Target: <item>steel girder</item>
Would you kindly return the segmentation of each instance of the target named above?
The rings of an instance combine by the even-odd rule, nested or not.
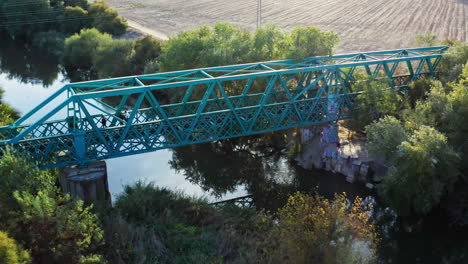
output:
[[[402,87],[424,74],[433,76],[442,56],[448,48],[447,46],[405,49],[316,57],[299,60],[283,60],[170,72],[67,84],[46,100],[11,125],[0,127],[0,148],[10,145],[18,150],[30,153],[42,168],[51,168],[153,151],[166,148],[256,134],[296,127],[307,126],[350,118],[354,93],[350,89],[350,84],[356,81],[353,76],[359,72],[369,79],[388,78],[392,87]]]

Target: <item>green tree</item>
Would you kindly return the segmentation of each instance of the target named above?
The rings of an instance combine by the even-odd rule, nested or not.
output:
[[[286,54],[287,58],[300,59],[309,57],[313,56],[326,55],[333,55],[333,49],[339,42],[338,35],[333,32],[325,32],[321,31],[319,27],[297,27],[291,32],[290,37],[288,50]]]
[[[393,161],[397,156],[398,146],[404,141],[408,139],[408,134],[401,122],[394,117],[390,116],[387,116],[367,126],[365,130],[366,134],[367,143],[366,147],[370,155],[382,157],[389,161]]]
[[[104,42],[99,45],[93,58],[93,67],[97,73],[99,78],[119,77],[120,76],[130,75],[132,73],[131,71],[130,60],[133,54],[134,41],[122,39],[123,40],[118,40],[108,41]]]
[[[283,31],[277,26],[273,25],[267,25],[256,30],[253,36],[252,45],[249,56],[249,60],[254,61],[265,61],[284,58],[288,46],[287,34]]]
[[[60,18],[67,20],[69,20],[69,22],[61,23],[60,24],[61,31],[67,33],[76,33],[80,31],[81,29],[86,28],[90,28],[92,23],[92,20],[84,18],[88,15],[88,11],[87,11],[81,7],[77,6],[68,6],[66,7],[65,7],[62,14]]]
[[[27,264],[31,262],[29,254],[27,251],[23,250],[21,246],[17,244],[15,240],[11,238],[4,232],[0,231],[0,263],[9,264]]]
[[[413,134],[407,141],[403,141],[398,147],[398,156],[379,187],[379,193],[383,199],[395,209],[403,216],[415,215],[423,215],[429,212],[434,206],[438,205],[442,197],[450,192],[457,178],[458,173],[457,168],[459,160],[458,156],[449,145],[445,136],[433,128],[422,125],[419,129],[415,130]]]
[[[137,39],[134,46],[134,54],[131,60],[132,74],[141,74],[145,71],[145,67],[149,64],[153,62],[157,62],[158,59],[161,53],[161,41],[154,39],[150,36],[145,36],[145,37]]]
[[[182,32],[165,43],[160,59],[160,63],[162,70],[167,71],[196,68],[240,63],[245,62],[249,51],[250,38],[250,34],[246,31],[225,23],[217,23],[214,28],[203,26],[193,31],[187,32]]]
[[[378,80],[376,81],[365,81],[354,84],[351,88],[354,92],[361,92],[356,98],[353,108],[354,108],[353,119],[345,123],[346,126],[355,131],[363,131],[366,126],[386,115],[400,116],[399,115],[402,109],[406,106],[406,99],[400,95],[397,90],[390,88],[389,80]]]
[[[100,246],[104,245],[103,236],[103,232],[100,227],[99,219],[92,211],[92,206],[84,208],[82,200],[72,200],[69,195],[63,197],[53,192],[46,193],[41,191],[36,195],[25,192],[15,191],[14,196],[21,208],[21,222],[27,229],[30,240],[31,255],[36,263],[44,263],[51,264],[68,263],[72,264],[77,263],[105,263],[103,257],[98,254]]]
[[[16,191],[25,191],[34,194],[38,193],[39,191],[48,192],[52,190],[56,180],[56,176],[53,172],[47,171],[41,171],[32,163],[30,159],[25,156],[21,155],[15,151],[7,148],[0,160],[0,180],[2,183],[0,186],[0,226],[6,230],[12,230],[16,228],[16,221],[19,211],[19,206],[12,194]]]
[[[105,0],[95,0],[90,6],[88,11],[90,16],[94,16],[93,25],[95,28],[102,32],[108,33],[114,35],[119,35],[124,34],[128,26],[125,20],[120,16],[118,14],[114,9],[110,8]]]
[[[468,169],[468,136],[467,138],[468,130],[468,63],[465,67],[463,73],[459,76],[460,80],[452,86],[453,90],[447,95],[449,104],[443,116],[445,118],[441,128],[446,133],[450,143],[455,146],[456,150],[462,153],[462,168],[465,173]]]
[[[111,45],[107,43],[112,42],[112,36],[106,33],[102,33],[95,29],[84,29],[78,34],[73,35],[65,40],[65,48],[63,56],[63,65],[69,69],[90,69],[93,65],[93,60],[98,50],[99,46]]]
[[[464,68],[464,65],[468,63],[468,42],[463,42],[461,43],[457,43],[452,47],[450,49],[443,57],[438,68],[439,74],[439,78],[444,82],[448,82],[457,81],[461,74]]]

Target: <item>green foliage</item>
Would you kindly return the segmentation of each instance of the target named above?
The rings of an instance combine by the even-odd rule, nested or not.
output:
[[[379,187],[379,193],[383,199],[387,202],[403,216],[408,216],[414,214],[419,215],[423,215],[427,213],[435,206],[439,204],[441,198],[451,190],[457,178],[458,173],[457,169],[458,161],[458,156],[450,147],[445,136],[433,128],[425,126],[420,126],[407,141],[403,141],[398,147],[398,153],[394,164],[389,170],[382,183]]]
[[[419,34],[416,36],[416,40],[415,42],[417,46],[422,47],[426,47],[435,46],[437,43],[437,35],[434,34],[430,32],[426,32],[428,33]]]
[[[165,43],[160,61],[162,70],[167,71],[233,64],[244,63],[262,60],[282,59],[286,57],[297,58],[301,58],[319,55],[331,55],[334,46],[338,43],[338,38],[336,34],[332,32],[324,32],[316,27],[301,27],[297,28],[291,32],[284,32],[275,26],[269,26],[259,29],[253,34],[232,25],[225,23],[218,23],[212,28],[204,26],[192,31],[180,33]]]
[[[185,212],[192,210],[210,210],[205,200],[187,197],[180,193],[176,193],[164,188],[155,187],[152,183],[146,184],[138,182],[133,185],[125,186],[124,192],[116,198],[115,208],[120,211],[121,215],[126,219],[137,222],[142,221],[151,217],[160,215],[169,210],[173,213],[180,214],[180,218],[185,218]],[[196,221],[196,219],[191,216],[187,220],[192,221]]]
[[[379,80],[377,81],[365,81],[354,84],[351,89],[355,92],[361,92],[356,98],[354,105],[353,119],[346,122],[345,125],[355,131],[363,131],[366,126],[386,115],[398,116],[403,108],[406,106],[406,100],[400,95],[396,89],[392,89],[387,80]]]
[[[409,88],[410,88],[408,93],[410,101],[411,107],[415,107],[417,101],[420,100],[424,100],[427,96],[428,92],[429,93],[434,81],[434,80],[427,78],[422,78],[410,83]]]
[[[468,63],[468,43],[464,42],[462,43],[453,43],[455,44],[442,59],[440,64],[437,69],[439,73],[439,77],[441,81],[446,82],[457,81],[463,70],[464,65]]]
[[[154,39],[150,36],[145,36],[145,37],[137,39],[134,46],[134,54],[130,61],[132,69],[132,73],[136,74],[140,74],[144,72],[147,73],[153,73],[158,71],[158,67],[154,65],[159,57],[161,53],[161,41]],[[146,72],[150,70],[152,72]]]
[[[253,42],[249,52],[251,53],[249,57],[253,61],[267,61],[286,57],[285,52],[289,43],[287,41],[287,34],[283,31],[277,26],[273,25],[267,25],[257,29],[253,36]]]
[[[441,128],[446,133],[450,143],[454,146],[456,150],[462,153],[462,169],[467,172],[468,168],[468,139],[467,135],[468,129],[468,63],[465,67],[463,72],[460,76],[460,80],[452,86],[453,90],[447,95],[449,104],[448,109],[443,116],[445,120],[441,122],[443,126]]]
[[[86,28],[90,28],[92,24],[92,20],[88,19],[82,19],[88,15],[88,11],[78,6],[68,6],[66,7],[65,7],[62,14],[60,18],[71,21],[72,22],[64,23],[60,23],[60,27],[62,32],[71,33],[75,33],[80,31],[81,29]]]
[[[290,38],[290,42],[288,50],[286,54],[288,58],[300,59],[313,56],[326,55],[332,55],[334,47],[338,44],[339,40],[338,36],[333,32],[325,32],[321,31],[319,27],[296,27],[291,33]]]
[[[11,107],[10,105],[3,103],[2,99],[3,97],[4,91],[0,86],[0,124],[1,126],[6,125],[8,125],[12,123],[17,119],[19,118],[19,114],[18,111]]]
[[[216,254],[215,250],[214,229],[208,225],[216,224],[216,211],[203,200],[187,197],[180,193],[173,192],[163,188],[158,188],[151,184],[145,184],[138,182],[131,186],[126,186],[124,192],[118,196],[115,205],[114,216],[106,223],[107,235],[112,234],[112,243],[120,254],[118,258],[124,261],[144,263],[210,263]],[[130,230],[134,231],[136,235],[130,235]]]
[[[278,226],[276,231],[280,242],[277,253],[277,263],[373,263],[377,241],[376,230],[371,221],[367,207],[361,205],[363,199],[357,198],[350,207],[345,195],[336,195],[334,200],[330,201],[317,195],[312,197],[301,193],[297,193],[289,198],[287,205],[278,211]]]
[[[7,233],[0,231],[0,263],[9,264],[27,264],[31,262],[31,260],[28,252],[22,249],[20,245],[18,245],[14,239],[8,237]]]
[[[90,16],[94,16],[93,26],[102,32],[108,33],[114,35],[119,35],[124,34],[126,30],[128,25],[124,19],[118,15],[118,14],[114,9],[110,8],[105,0],[98,0],[93,2],[90,6],[88,11]]]
[[[4,229],[11,230],[16,228],[15,220],[19,211],[19,206],[13,196],[14,191],[23,191],[35,194],[40,191],[44,192],[48,192],[52,190],[56,179],[55,173],[48,171],[40,171],[30,159],[8,148],[0,160],[0,180],[2,183],[0,186],[0,226]],[[16,236],[18,234],[12,234]]]
[[[157,60],[161,51],[161,43],[147,36],[136,40],[127,40],[123,39],[113,40],[109,34],[100,32],[96,29],[87,29],[66,39],[65,44],[65,49],[63,57],[63,64],[68,69],[80,69],[95,72],[99,78],[105,78],[129,75],[142,74],[144,70],[157,70]]]
[[[112,36],[108,34],[104,33],[100,33],[97,29],[86,29],[80,31],[80,34],[76,34],[70,37],[65,40],[65,47],[63,59],[63,65],[68,68],[73,69],[90,69],[93,65],[93,59],[100,45],[107,45],[107,43],[112,42]]]
[[[22,222],[27,228],[30,241],[31,254],[35,262],[44,263],[104,263],[104,259],[96,253],[103,244],[103,232],[100,227],[98,217],[91,211],[93,207],[84,207],[82,200],[72,200],[70,196],[63,197],[53,192],[47,193],[41,191],[36,195],[25,192],[15,191],[14,196],[22,209]]]
[[[123,76],[132,74],[131,68],[128,64],[133,54],[132,54],[134,46],[134,41],[122,39],[120,40],[106,41],[99,44],[94,56],[93,57],[93,66],[96,70],[99,78],[107,78],[115,76]]]
[[[365,131],[366,133],[367,143],[366,147],[370,155],[381,157],[383,157],[387,160],[390,161],[394,160],[397,156],[398,146],[404,141],[408,139],[408,134],[401,122],[394,117],[390,116],[386,116],[378,121],[374,122],[366,127]]]

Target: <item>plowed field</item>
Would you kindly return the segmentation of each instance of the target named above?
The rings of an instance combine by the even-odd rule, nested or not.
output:
[[[358,51],[407,47],[414,46],[414,40],[416,33],[433,32],[441,39],[448,37],[462,41],[468,41],[468,0],[288,0],[262,0],[262,24],[276,24],[285,29],[290,29],[296,26],[315,25],[323,29],[336,31],[342,40],[338,51]],[[120,12],[123,16],[144,26],[161,32],[170,35],[183,30],[188,30],[204,24],[212,25],[218,21],[226,21],[252,30],[256,27],[257,0],[108,0],[109,4]]]

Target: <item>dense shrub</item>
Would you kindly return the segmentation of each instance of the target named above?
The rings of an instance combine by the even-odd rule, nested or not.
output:
[[[459,160],[457,155],[448,144],[446,136],[431,127],[421,126],[419,129],[415,130],[408,140],[401,143],[397,148],[398,153],[393,165],[389,170],[382,183],[379,187],[379,193],[383,199],[387,202],[403,216],[416,215],[424,215],[431,211],[440,201],[443,196],[448,194],[452,190],[453,186],[457,179],[458,173],[457,167]]]
[[[108,34],[104,33],[100,33],[97,29],[84,29],[86,30],[81,30],[80,34],[76,34],[66,39],[64,52],[63,59],[63,65],[69,69],[90,69],[93,65],[93,60],[99,47],[101,46],[108,45],[108,43],[112,42],[112,36]]]
[[[18,231],[17,221],[20,208],[12,193],[16,191],[25,191],[34,194],[38,193],[40,191],[46,192],[51,191],[56,180],[56,175],[48,171],[40,171],[31,160],[24,156],[20,155],[15,151],[7,149],[0,160],[0,180],[2,183],[0,186],[0,227],[5,230],[8,230],[16,237]]]
[[[277,254],[277,263],[373,263],[375,256],[377,244],[376,230],[372,223],[368,212],[369,208],[363,207],[361,198],[357,198],[351,206],[349,206],[345,195],[336,195],[334,200],[330,201],[319,196],[312,196],[298,193],[290,197],[286,206],[278,211],[278,226],[276,230],[280,242]]]
[[[29,245],[31,250],[31,254],[35,263],[54,264],[68,263],[72,264],[77,263],[104,263],[103,257],[98,254],[99,248],[104,242],[103,235],[98,218],[92,211],[92,207],[84,207],[82,200],[72,200],[70,196],[63,196],[53,193],[39,192],[36,196],[27,192],[17,192],[13,195],[21,207],[21,222],[26,228],[30,238]]]
[[[94,17],[93,21],[92,26],[96,28],[100,31],[114,35],[119,35],[124,34],[127,28],[127,24],[125,20],[120,16],[118,14],[115,10],[109,7],[105,0],[97,0],[92,3],[89,8],[89,15]]]
[[[124,76],[132,74],[132,68],[130,64],[131,59],[133,55],[134,45],[135,41],[122,39],[123,40],[116,40],[104,42],[99,44],[97,49],[94,54],[92,63],[93,67],[96,71],[99,78],[106,78],[118,76]]]
[[[387,116],[382,119],[373,123],[366,127],[367,149],[372,156],[381,157],[385,158],[388,161],[393,161],[397,157],[398,151],[398,146],[404,141],[408,139],[408,133],[401,122],[394,117],[390,116]]]
[[[214,66],[252,62],[260,60],[267,60],[287,58],[293,58],[298,59],[312,56],[325,55],[330,55],[334,47],[338,42],[338,38],[336,34],[332,32],[324,32],[316,27],[299,27],[290,32],[285,32],[274,26],[269,26],[259,29],[253,34],[232,25],[224,23],[218,23],[212,28],[204,26],[192,31],[182,32],[175,36],[165,43],[160,61],[162,70],[167,71]]]
[[[366,126],[370,124],[374,121],[387,115],[399,116],[407,104],[405,98],[399,94],[398,90],[391,88],[388,80],[379,80],[375,81],[363,81],[355,83],[351,88],[353,92],[361,92],[356,98],[353,107],[353,119],[346,121],[345,126],[355,131],[362,132]]]
[[[0,232],[0,263],[9,264],[28,264],[31,260],[28,252],[22,249],[16,242],[16,241],[11,238],[9,238],[7,234],[1,231]]]

